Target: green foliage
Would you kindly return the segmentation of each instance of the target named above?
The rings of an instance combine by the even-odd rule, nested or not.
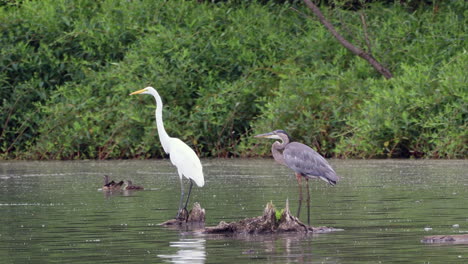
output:
[[[2,70],[0,77],[0,93],[2,100],[1,111],[8,114],[3,115],[0,121],[2,125],[1,136],[1,151],[13,157],[28,153],[42,131],[37,130],[47,122],[63,123],[67,120],[53,120],[51,116],[47,116],[49,111],[42,112],[39,106],[47,101],[50,96],[56,98],[60,95],[56,93],[61,85],[72,83],[69,87],[74,89],[92,75],[91,73],[103,70],[110,62],[121,60],[128,45],[134,41],[139,33],[133,28],[125,28],[126,24],[135,23],[138,13],[133,12],[131,6],[126,7],[112,1],[103,1],[98,5],[93,1],[77,1],[73,2],[47,0],[43,1],[27,1],[18,8],[0,9],[2,34],[1,39],[0,63]],[[98,9],[110,11],[95,16]],[[83,102],[86,98],[77,97],[73,100]],[[65,150],[69,146],[65,145],[55,151]],[[63,130],[64,136],[71,131]],[[62,153],[60,157],[71,157]],[[63,112],[55,113],[62,117]],[[64,118],[70,113],[65,112]]]
[[[280,221],[283,214],[285,210],[286,209],[283,209],[279,210],[275,209],[275,218],[276,222],[279,222]]]
[[[278,65],[281,78],[278,88],[272,96],[263,98],[264,105],[261,116],[254,125],[254,133],[262,133],[279,128],[285,129],[297,140],[310,145],[326,156],[355,157],[423,157],[467,158],[467,96],[468,92],[467,77],[459,71],[467,70],[467,55],[463,42],[466,37],[466,19],[447,6],[444,13],[435,14],[428,12],[413,14],[402,12],[399,8],[378,10],[376,6],[366,13],[368,29],[372,34],[372,52],[389,65],[396,77],[388,81],[377,76],[365,61],[351,55],[341,47],[333,47],[337,51],[325,59],[318,56],[312,57],[308,71],[289,65]],[[339,10],[334,10],[335,15],[349,28],[358,35],[364,36],[357,14],[352,15]],[[251,148],[258,153],[268,152],[269,145],[261,148]],[[245,147],[258,143],[253,139],[246,139]],[[303,46],[321,45],[315,41]],[[356,38],[349,33],[348,39]],[[363,40],[360,46],[365,47]]]
[[[154,100],[149,96],[127,96],[130,92],[151,85],[159,91],[165,104],[163,113],[166,129],[170,135],[179,137],[190,145],[202,156],[217,157],[259,155],[269,155],[269,145],[252,138],[252,134],[283,128],[298,140],[310,145],[326,156],[355,157],[413,156],[463,158],[467,153],[467,97],[466,12],[465,1],[452,1],[435,9],[419,8],[409,14],[407,6],[398,4],[386,6],[365,3],[366,8],[356,11],[335,8],[322,10],[344,36],[359,46],[367,48],[360,14],[365,17],[372,53],[393,71],[395,78],[389,81],[382,79],[366,62],[347,51],[316,21],[302,16],[299,12],[310,13],[301,3],[247,2],[199,3],[195,1],[137,1],[45,0],[37,1],[12,2],[0,8],[1,29],[0,72],[1,117],[0,148],[1,158],[71,159],[145,158],[164,156],[157,134],[154,118]]]
[[[457,72],[468,67],[468,55],[464,53],[449,63],[443,62],[436,77],[430,72],[434,69],[424,65],[402,65],[403,74],[389,82],[370,87],[371,98],[362,104],[361,114],[357,116],[348,123],[356,131],[344,140],[339,148],[343,150],[345,155],[358,156],[362,153],[368,153],[364,156],[380,156],[384,155],[402,157],[428,155],[434,157],[462,157],[466,154],[467,126],[467,78]]]

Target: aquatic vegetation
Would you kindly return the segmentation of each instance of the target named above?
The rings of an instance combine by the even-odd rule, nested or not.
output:
[[[278,223],[280,221],[285,209],[277,210],[276,208],[275,213],[275,218]]]

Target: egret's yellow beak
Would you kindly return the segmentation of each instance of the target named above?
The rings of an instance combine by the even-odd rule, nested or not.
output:
[[[148,89],[144,88],[146,89],[143,89],[130,93],[130,95],[133,95],[142,93],[146,91]]]
[[[253,137],[258,138],[275,138],[271,136],[275,136],[273,132],[269,132],[269,133],[260,134]]]

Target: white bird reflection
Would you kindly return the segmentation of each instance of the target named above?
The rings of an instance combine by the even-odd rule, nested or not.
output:
[[[172,263],[187,263],[200,264],[205,263],[206,255],[206,250],[205,246],[206,240],[201,238],[187,239],[182,238],[178,241],[170,242],[170,247],[178,248],[177,253],[170,255],[159,255],[157,256],[168,261]]]

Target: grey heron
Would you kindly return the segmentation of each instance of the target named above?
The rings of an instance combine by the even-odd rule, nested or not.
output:
[[[287,166],[294,171],[299,187],[299,205],[297,215],[299,218],[302,202],[302,178],[304,178],[306,182],[307,194],[307,203],[308,223],[310,226],[310,197],[308,180],[318,178],[325,181],[331,185],[335,185],[340,179],[328,162],[317,152],[307,145],[297,142],[291,142],[290,136],[283,130],[276,130],[271,132],[254,136],[257,138],[267,138],[281,140],[273,142],[271,149],[273,157],[277,163]]]

